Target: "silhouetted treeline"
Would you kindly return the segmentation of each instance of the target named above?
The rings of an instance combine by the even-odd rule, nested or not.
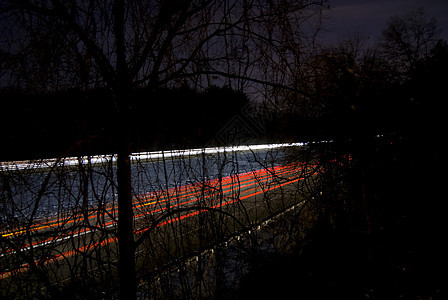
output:
[[[4,91],[1,97],[2,112],[1,127],[2,160],[53,157],[63,155],[94,154],[114,153],[113,137],[117,130],[116,120],[117,112],[111,101],[112,94],[108,90],[99,88],[86,92],[74,90],[61,92],[50,95],[42,95],[22,92]],[[131,146],[133,151],[203,146],[207,144],[213,144],[216,133],[220,129],[249,102],[248,96],[227,88],[211,87],[201,93],[186,87],[172,89],[166,88],[153,91],[146,89],[141,89],[129,96],[131,100]]]
[[[296,95],[285,95],[280,104],[250,102],[249,96],[226,87],[212,87],[200,92],[185,86],[177,88],[137,89],[129,96],[131,120],[131,151],[140,151],[208,146],[242,142],[247,143],[331,139],[342,142],[353,141],[360,145],[375,136],[382,135],[419,139],[426,143],[438,140],[443,136],[448,105],[445,89],[448,66],[448,43],[441,39],[424,55],[414,61],[412,66],[403,71],[384,55],[383,49],[366,49],[355,39],[343,41],[339,46],[324,48],[309,65],[315,76],[305,99]],[[77,155],[115,153],[114,136],[118,130],[117,120],[118,114],[113,99],[113,93],[103,87],[82,92],[78,90],[61,91],[51,95],[5,89],[1,94],[1,104],[2,117],[0,121],[2,150],[1,160],[10,160]],[[220,138],[225,130],[240,136],[233,140]]]
[[[315,85],[312,90],[311,101],[319,107],[306,115],[302,107],[296,108],[299,99],[291,105],[292,109],[285,112],[280,119],[275,122],[276,131],[302,138],[329,138],[345,143],[356,140],[361,144],[367,139],[380,135],[418,139],[423,143],[435,141],[443,137],[448,106],[445,88],[448,78],[448,43],[440,39],[427,55],[416,61],[413,69],[401,74],[393,64],[383,56],[382,49],[375,49],[370,53],[358,54],[365,49],[352,50],[353,41],[348,41],[338,47],[323,49],[321,54],[317,55],[313,64],[316,74]]]

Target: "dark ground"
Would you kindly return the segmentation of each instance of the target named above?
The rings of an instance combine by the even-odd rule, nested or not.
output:
[[[334,197],[324,195],[320,203],[322,213],[319,221],[304,243],[290,254],[263,256],[254,262],[251,274],[244,279],[240,295],[241,299],[434,299],[447,299],[447,256],[445,202],[447,198],[445,193],[447,161],[446,152],[439,146],[426,141],[423,145],[418,139],[398,137],[381,143],[363,147],[362,151],[354,154],[354,164],[345,174],[345,180],[350,185],[349,201],[334,202]]]

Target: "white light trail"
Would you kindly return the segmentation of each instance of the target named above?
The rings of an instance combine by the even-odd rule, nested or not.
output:
[[[302,147],[308,145],[309,143],[300,142],[298,143],[266,144],[256,145],[234,146],[220,147],[200,148],[179,150],[171,150],[147,152],[133,153],[130,156],[131,161],[149,160],[153,160],[165,158],[182,157],[196,156],[204,154],[214,154],[228,152],[239,152],[275,149],[289,147]],[[56,167],[76,166],[80,164],[101,164],[116,161],[118,155],[96,155],[94,156],[70,157],[59,159],[54,158],[48,159],[22,161],[0,162],[0,172],[5,171],[31,169],[40,169]]]

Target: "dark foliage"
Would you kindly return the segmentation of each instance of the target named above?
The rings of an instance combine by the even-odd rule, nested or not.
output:
[[[16,160],[38,158],[95,154],[115,153],[113,138],[117,131],[116,110],[110,100],[112,94],[107,89],[95,89],[83,94],[77,90],[61,92],[53,95],[39,95],[21,92],[2,92],[1,111],[6,112],[1,120],[1,132],[0,141],[3,146],[1,160]],[[186,87],[170,89],[166,88],[153,91],[146,89],[137,90],[130,96],[131,114],[130,121],[132,151],[142,151],[151,149],[182,148],[203,146],[207,143],[212,143],[216,132],[224,126],[227,121],[249,102],[247,96],[227,88],[212,87],[201,93]]]
[[[444,171],[448,166],[448,158],[444,140],[447,107],[445,85],[448,80],[446,71],[448,67],[448,49],[446,41],[439,41],[429,54],[417,62],[415,67],[406,76],[406,80],[390,80],[360,72],[357,77],[342,72],[345,67],[341,67],[328,84],[329,91],[322,96],[334,106],[324,118],[310,120],[294,118],[292,114],[288,115],[289,123],[306,133],[306,124],[310,125],[314,134],[335,138],[330,150],[336,153],[352,153],[353,165],[342,170],[344,182],[350,194],[335,201],[334,194],[324,195],[316,204],[320,206],[320,218],[304,242],[292,253],[260,256],[254,261],[252,273],[243,280],[239,298],[253,297],[257,299],[288,298],[291,294],[298,299],[446,299],[446,289],[448,261],[445,254],[447,250],[443,237],[445,233],[445,191],[444,184],[448,179]],[[327,183],[326,189],[331,191],[331,185],[337,185],[339,181],[335,177]],[[332,66],[333,72],[340,67]]]
[[[327,299],[332,298],[355,299],[446,299],[446,271],[448,264],[444,239],[444,184],[448,177],[438,170],[448,167],[448,160],[435,150],[425,150],[409,138],[399,140],[383,140],[365,147],[364,155],[356,160],[351,168],[342,168],[344,182],[349,188],[349,195],[334,202],[334,194],[326,193],[316,202],[321,213],[318,221],[295,251],[285,254],[276,253],[258,256],[254,260],[251,273],[243,280],[239,295],[242,300],[250,297],[256,299],[289,298],[292,294],[296,299]],[[326,185],[327,192],[331,190],[331,186]]]

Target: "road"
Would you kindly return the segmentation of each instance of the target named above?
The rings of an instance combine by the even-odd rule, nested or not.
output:
[[[145,160],[180,158],[195,156],[215,154],[230,153],[234,152],[265,151],[293,147],[304,147],[310,143],[301,143],[263,144],[258,145],[238,146],[218,147],[172,150],[131,153],[130,158],[132,162]],[[61,166],[76,166],[82,164],[102,164],[110,161],[115,162],[118,156],[114,155],[93,155],[95,156],[75,157],[66,157],[62,159],[53,158],[49,159],[43,159],[28,161],[22,161],[0,162],[0,171],[38,169],[45,169],[52,168],[56,165]]]
[[[278,191],[290,186],[308,176],[317,174],[313,165],[304,166],[297,164],[289,164],[239,174],[176,187],[138,195],[133,199],[135,235],[137,241],[144,236],[163,228],[170,224],[186,222],[196,216],[218,211],[235,219],[242,224],[252,222],[246,218],[258,219],[267,213],[265,208],[257,213],[250,213],[257,210],[262,196],[274,191]],[[112,203],[84,211],[61,215],[48,220],[0,232],[3,244],[9,247],[1,249],[0,258],[0,265],[3,269],[0,273],[0,281],[34,270],[59,269],[57,276],[70,276],[62,273],[68,272],[70,268],[61,266],[70,265],[81,257],[85,258],[97,251],[108,252],[108,259],[117,260],[116,234],[117,218],[117,204]],[[235,207],[243,207],[246,216],[237,215]]]

